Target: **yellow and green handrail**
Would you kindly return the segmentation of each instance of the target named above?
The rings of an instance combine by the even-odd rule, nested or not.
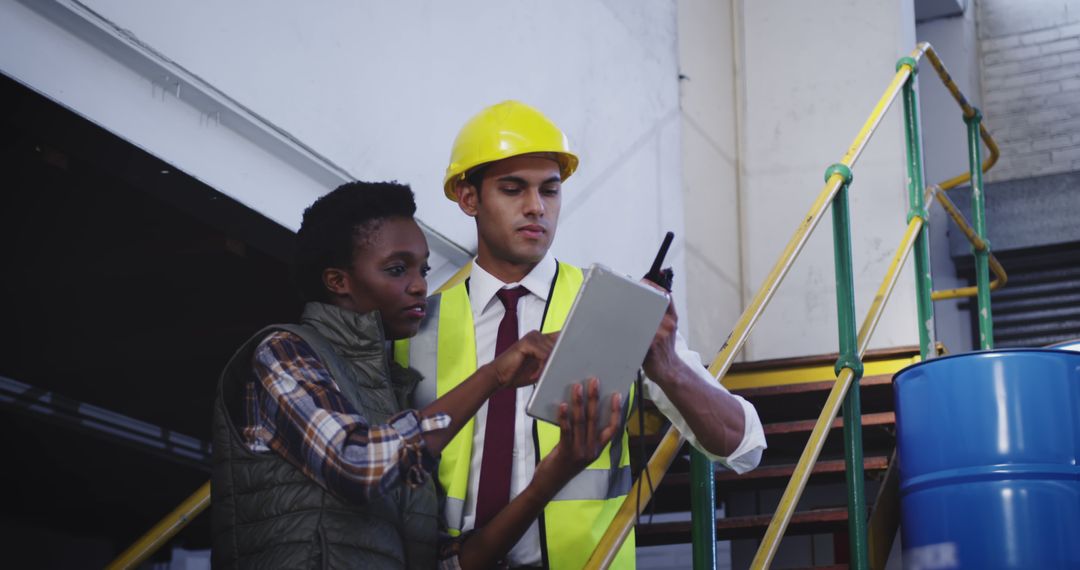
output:
[[[921,42],[910,56],[900,59],[894,77],[841,161],[827,169],[825,185],[709,368],[714,377],[721,380],[829,205],[833,206],[840,354],[836,367],[837,378],[751,566],[768,569],[843,400],[845,461],[847,467],[850,552],[851,567],[865,569],[869,566],[865,495],[862,488],[863,470],[859,392],[849,388],[861,378],[862,359],[907,257],[914,249],[921,358],[933,357],[933,299],[978,296],[981,348],[992,348],[988,269],[993,267],[998,287],[1008,279],[986,242],[982,174],[998,160],[999,149],[982,122],[980,112],[969,104],[930,45]],[[908,227],[856,337],[854,333],[854,297],[851,283],[850,222],[848,218],[847,191],[852,179],[851,169],[892,103],[903,93],[909,191]],[[916,83],[917,63],[925,54],[962,110],[969,134],[969,172],[942,182],[930,194],[925,193]],[[926,209],[937,197],[972,243],[976,259],[976,287],[933,293],[930,272]],[[650,477],[640,476],[628,496],[645,498],[640,501],[625,501],[585,567],[607,568],[632,527],[641,507],[651,498],[652,489],[641,488],[643,481],[658,482],[665,474],[684,440],[674,427],[666,432],[645,469]],[[975,224],[972,230],[942,191],[971,181]],[[693,510],[693,527],[715,524],[712,501]],[[693,488],[712,485],[712,468],[692,470]],[[698,556],[698,551],[713,547],[711,542],[701,548],[695,545],[695,569],[712,567],[712,556]],[[988,160],[981,162],[980,137],[991,152]],[[707,532],[695,532],[693,536],[708,536]]]

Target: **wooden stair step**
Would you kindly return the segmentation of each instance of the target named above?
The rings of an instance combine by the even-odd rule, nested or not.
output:
[[[734,373],[795,368],[834,364],[840,356],[837,352],[819,355],[761,360],[746,362],[736,362],[731,365],[730,372]],[[910,357],[920,354],[919,346],[911,345],[889,348],[868,350],[865,354],[863,361],[888,359],[902,357]]]
[[[811,432],[817,420],[798,420],[796,421],[767,423],[762,426],[767,439],[771,436],[794,434],[807,434]],[[862,418],[862,425],[866,427],[891,425],[895,423],[895,412],[881,412],[879,413],[863,413]],[[633,446],[638,445],[639,440],[643,441],[647,446],[656,446],[660,441],[664,433],[641,436],[631,436],[629,444]],[[843,424],[842,416],[833,421],[831,429],[842,428]]]
[[[734,392],[753,403],[764,423],[805,419],[815,416],[823,408],[835,381],[825,381],[742,389]],[[894,409],[892,379],[891,375],[876,375],[863,378],[860,383],[860,392],[861,408],[864,414],[890,411]]]
[[[812,432],[817,420],[800,420],[796,421],[769,423],[763,426],[766,437],[778,435]],[[878,413],[862,413],[862,423],[864,427],[870,426],[895,425],[895,412],[882,412]],[[838,429],[843,427],[843,417],[838,417],[831,423],[831,429]]]
[[[731,471],[718,471],[715,475],[716,493],[720,498],[731,492],[737,493],[759,489],[781,489],[787,485],[795,470],[795,464],[764,465],[746,474],[738,475]],[[655,512],[673,512],[690,510],[689,486],[692,476],[686,472],[667,474],[654,492]],[[812,471],[809,485],[833,482],[840,482],[844,481],[845,465],[843,458],[833,460],[819,460]],[[888,469],[890,457],[886,456],[869,456],[864,458],[864,473],[869,477],[876,477]]]
[[[769,446],[765,453],[765,459],[775,464],[796,462],[808,441],[814,422],[807,421],[804,425],[784,425],[773,428],[774,432],[766,425],[766,438]],[[893,412],[887,412],[863,422],[862,437],[864,455],[869,456],[888,454],[895,448],[895,421]],[[843,453],[843,429],[834,429],[843,425],[839,419],[833,425],[826,437],[820,459],[839,459]]]
[[[740,389],[733,392],[748,399],[752,399],[804,394],[816,392],[830,392],[835,381],[827,380],[828,381],[810,382]],[[888,375],[875,375],[865,377],[860,380],[860,385],[864,388],[883,385],[888,385],[892,383],[892,377]]]
[[[715,475],[716,485],[727,485],[777,480],[785,482],[791,478],[795,471],[796,464],[786,464],[782,465],[765,465],[747,473],[740,475],[732,471],[718,471]],[[843,474],[846,470],[844,460],[818,460],[811,473],[811,477],[826,475]],[[864,471],[881,471],[888,468],[889,456],[871,456],[864,458]],[[689,473],[675,473],[665,476],[664,483],[671,486],[689,485],[691,477]]]
[[[840,507],[795,512],[787,528],[786,535],[795,535],[829,533],[847,529],[847,508]],[[690,543],[691,521],[668,522],[648,524],[645,516],[636,529],[637,542],[639,546]],[[772,518],[772,514],[757,515],[721,518],[716,521],[717,540],[725,540],[747,538],[759,538],[763,536]]]

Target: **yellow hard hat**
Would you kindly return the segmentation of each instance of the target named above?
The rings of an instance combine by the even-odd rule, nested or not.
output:
[[[563,132],[537,109],[518,101],[505,101],[484,109],[465,124],[457,135],[452,148],[450,160],[444,179],[444,192],[447,197],[456,202],[456,184],[469,171],[479,165],[525,154],[536,153],[552,153],[556,155],[563,180],[569,178],[578,167],[578,157],[570,151],[567,138]]]

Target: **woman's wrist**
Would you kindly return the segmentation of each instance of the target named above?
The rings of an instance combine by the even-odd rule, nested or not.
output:
[[[570,467],[562,464],[555,455],[548,455],[541,464],[531,482],[538,485],[536,491],[546,496],[548,501],[554,496],[577,474]],[[559,453],[557,450],[552,453]]]
[[[545,505],[553,499],[563,485],[556,481],[542,477],[540,478],[534,477],[521,493],[530,506],[538,506],[542,509]]]
[[[496,392],[502,387],[494,362],[490,362],[481,366],[477,371],[483,390],[488,397],[492,396]]]

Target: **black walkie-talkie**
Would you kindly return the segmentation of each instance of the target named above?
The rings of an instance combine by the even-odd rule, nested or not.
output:
[[[649,271],[644,277],[649,280],[670,292],[673,280],[673,272],[670,267],[661,269],[663,263],[674,236],[673,232],[667,232],[658,252]]]
[[[649,271],[644,278],[662,287],[670,293],[673,281],[673,272],[670,267],[661,269],[668,250],[673,240],[674,234],[669,230],[666,234],[658,252]],[[638,426],[638,433],[643,435],[645,431],[644,420],[644,414],[641,403],[644,395],[643,374],[639,369],[636,380],[636,393],[634,399],[637,408]],[[639,483],[637,497],[637,522],[640,523],[641,503],[641,492],[642,486]],[[651,494],[655,490],[648,470],[645,469],[645,479]],[[645,458],[644,438],[639,438],[639,456]],[[655,500],[651,503],[655,510]]]

